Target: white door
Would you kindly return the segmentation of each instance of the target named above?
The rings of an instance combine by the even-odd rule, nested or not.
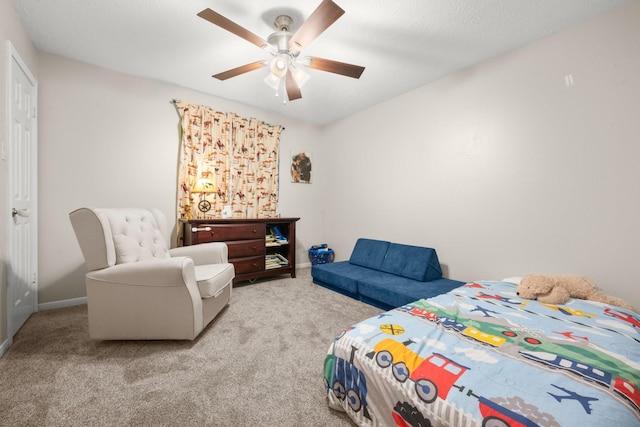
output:
[[[10,67],[8,88],[9,106],[8,188],[10,216],[8,239],[8,290],[7,294],[8,308],[8,335],[11,343],[12,338],[32,313],[37,311],[37,153],[37,83],[28,69],[11,44],[8,42]]]

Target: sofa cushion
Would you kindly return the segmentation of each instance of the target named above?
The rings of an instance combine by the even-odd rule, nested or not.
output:
[[[391,242],[363,238],[359,238],[355,245],[349,260],[350,264],[376,269],[380,269],[383,263],[388,248]]]
[[[342,261],[338,262],[313,265],[311,273],[313,278],[314,283],[325,286],[344,294],[357,298],[358,290],[358,281],[368,279],[372,274],[379,273],[379,271],[353,265],[348,261]]]
[[[390,243],[382,264],[380,270],[400,276],[420,281],[430,281],[442,278],[442,273],[439,261],[435,250],[431,248],[406,245],[402,244]]]
[[[427,282],[417,281],[390,274],[381,273],[376,277],[370,278],[365,282],[359,282],[358,287],[360,295],[362,301],[380,308],[387,310],[407,304],[420,299],[433,297],[447,292],[460,286],[464,285],[464,282],[448,279],[439,279]]]
[[[229,285],[234,277],[234,268],[232,263],[222,263],[218,264],[208,264],[195,266],[195,275],[201,298],[209,298],[217,296],[226,285]]]

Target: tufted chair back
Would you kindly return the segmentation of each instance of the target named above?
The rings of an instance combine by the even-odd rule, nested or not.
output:
[[[169,249],[170,230],[165,215],[157,209],[125,208],[111,208],[107,209],[89,208],[81,208],[69,214],[73,219],[72,223],[89,271],[106,268],[118,264],[159,259],[170,258]]]

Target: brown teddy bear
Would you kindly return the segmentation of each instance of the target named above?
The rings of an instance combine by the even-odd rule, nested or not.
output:
[[[530,275],[523,278],[517,288],[517,295],[526,299],[536,299],[542,303],[549,304],[564,304],[571,298],[575,298],[600,302],[638,312],[635,308],[622,299],[608,295],[598,290],[591,280],[585,277],[572,275],[551,276],[547,275]]]

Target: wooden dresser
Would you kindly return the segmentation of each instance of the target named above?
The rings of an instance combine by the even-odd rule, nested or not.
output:
[[[234,283],[242,281],[285,274],[290,274],[293,279],[295,275],[295,226],[299,218],[269,218],[265,219],[205,219],[179,220],[183,228],[182,238],[184,246],[210,242],[224,242],[228,245],[229,261],[234,264],[235,276]],[[273,229],[280,231],[280,239],[270,237],[277,236]]]

